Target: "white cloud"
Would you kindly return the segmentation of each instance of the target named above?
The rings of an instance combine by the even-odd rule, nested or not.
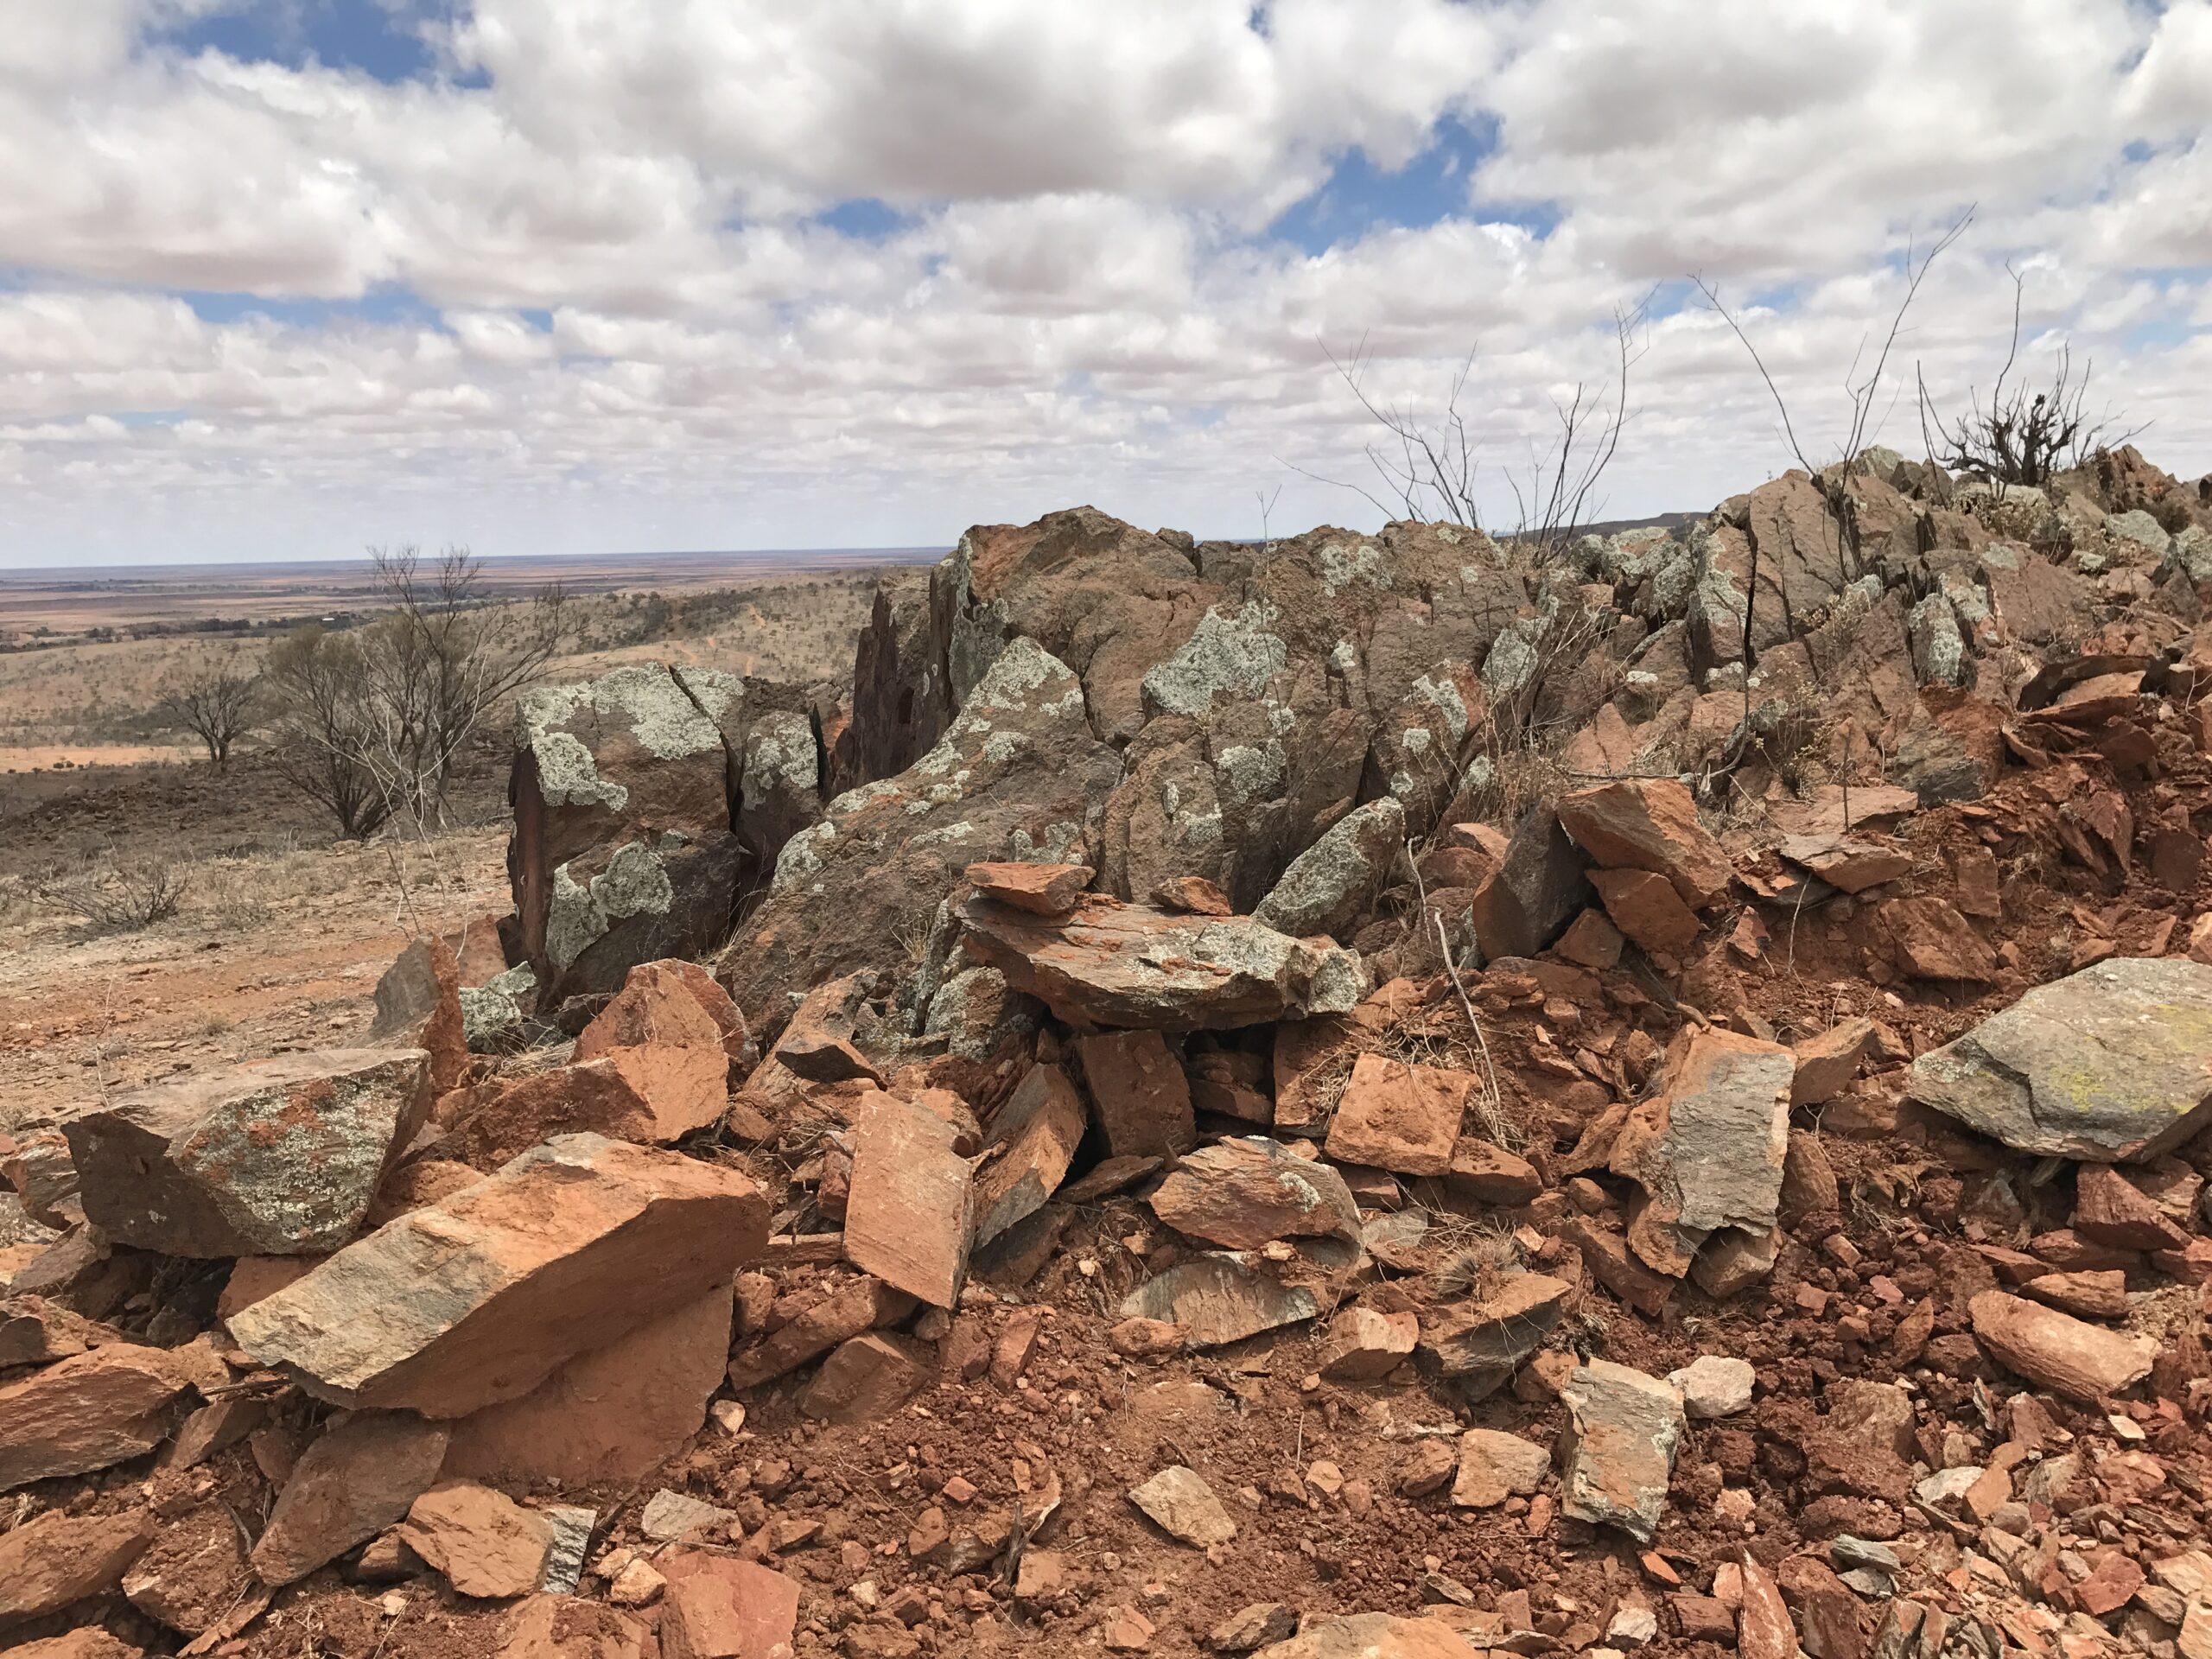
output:
[[[1555,397],[1609,372],[1611,310],[1696,269],[1743,305],[1803,428],[1832,442],[1848,365],[1897,304],[1899,255],[1975,201],[1977,226],[1930,276],[1898,357],[1950,397],[1995,372],[2018,266],[2036,351],[2070,334],[2116,404],[2156,414],[2153,455],[2189,474],[2212,467],[2212,409],[2201,396],[2212,260],[2212,1],[2024,0],[1999,28],[1970,0],[1773,6],[1748,0],[1543,0],[1491,10],[1446,0],[1275,0],[1255,29],[1243,0],[1045,7],[1013,0],[476,0],[438,40],[449,74],[419,83],[178,50],[168,29],[229,0],[92,0],[29,10],[0,41],[0,244],[21,274],[0,302],[0,524],[11,560],[344,551],[367,539],[469,537],[486,550],[947,541],[963,525],[1089,499],[1140,520],[1249,533],[1252,489],[1287,480],[1274,523],[1372,512],[1280,465],[1351,476],[1367,435],[1325,356],[1366,345],[1376,394],[1433,410],[1466,350],[1480,346],[1468,403],[1495,472],[1542,439]],[[1618,511],[1704,505],[1787,462],[1770,404],[1731,335],[1662,289],[1609,504]],[[1261,233],[1356,148],[1372,174],[1416,161],[1447,118],[1496,137],[1437,223],[1377,226],[1311,253]],[[902,217],[874,236],[840,234],[814,216],[855,197],[890,201]],[[180,290],[263,296],[268,315],[198,314]],[[1891,442],[1916,436],[1910,397],[1886,415]]]

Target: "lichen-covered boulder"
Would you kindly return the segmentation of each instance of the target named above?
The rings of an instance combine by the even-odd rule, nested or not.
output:
[[[895,982],[912,966],[908,948],[925,936],[939,903],[970,862],[995,860],[1088,862],[1103,802],[1121,772],[1119,758],[1091,733],[1081,684],[1069,667],[1031,639],[1019,637],[1001,649],[936,747],[900,774],[849,791],[830,803],[824,818],[783,847],[767,897],[720,957],[716,975],[755,1026],[781,1021],[785,993],[867,967]]]
[[[537,689],[521,699],[517,757],[509,791],[517,822],[507,859],[524,954],[537,972],[540,1006],[555,1006],[566,995],[618,989],[629,967],[640,961],[699,954],[726,932],[747,860],[731,822],[729,743],[737,728],[744,685],[728,674],[653,664],[626,665],[589,682]]]

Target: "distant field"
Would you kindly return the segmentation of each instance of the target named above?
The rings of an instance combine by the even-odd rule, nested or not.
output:
[[[367,559],[223,564],[194,564],[0,569],[0,637],[48,632],[73,637],[95,628],[193,624],[224,618],[264,623],[375,607],[377,595]],[[794,576],[872,570],[884,566],[935,563],[945,549],[895,548],[526,556],[484,559],[487,595],[520,595],[555,581],[577,594],[653,591],[670,595],[758,585]]]

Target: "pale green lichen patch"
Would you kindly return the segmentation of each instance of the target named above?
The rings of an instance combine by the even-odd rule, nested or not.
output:
[[[617,849],[604,869],[584,884],[576,882],[566,864],[556,869],[549,905],[545,947],[548,958],[557,967],[566,969],[619,920],[641,913],[665,913],[673,902],[673,889],[660,858],[642,842],[632,842]]]
[[[1356,582],[1376,587],[1387,587],[1389,580],[1379,550],[1371,543],[1362,543],[1349,549],[1338,543],[1325,543],[1318,553],[1325,592],[1332,598]]]
[[[1414,694],[1433,705],[1443,715],[1448,732],[1454,743],[1465,737],[1471,724],[1470,712],[1458,686],[1448,675],[1434,677],[1424,675],[1414,681],[1412,690]]]
[[[540,797],[549,805],[598,805],[619,811],[627,804],[628,790],[620,784],[599,778],[592,753],[581,740],[567,731],[553,730],[538,736],[532,747]]]
[[[1287,646],[1281,638],[1267,631],[1279,613],[1265,601],[1248,601],[1235,618],[1224,617],[1217,608],[1209,609],[1189,639],[1173,655],[1148,671],[1141,682],[1144,696],[1158,709],[1172,713],[1201,717],[1209,712],[1216,696],[1228,691],[1255,697],[1268,681],[1287,665]]]

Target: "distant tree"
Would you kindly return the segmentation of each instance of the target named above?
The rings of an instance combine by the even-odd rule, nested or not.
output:
[[[375,717],[368,696],[360,643],[347,633],[329,632],[318,624],[307,624],[270,647],[264,674],[277,709],[271,753],[278,774],[300,792],[333,813],[345,836],[359,841],[374,833],[390,817],[394,803],[366,760],[374,739]]]
[[[481,563],[462,549],[448,549],[433,562],[408,548],[371,550],[384,611],[359,628],[339,633],[315,626],[300,630],[271,652],[265,675],[279,713],[281,766],[289,781],[333,810],[348,836],[365,836],[397,814],[421,826],[444,819],[448,783],[463,751],[498,708],[540,677],[573,634],[570,607],[557,583],[512,600],[489,593]]]
[[[227,650],[200,654],[172,681],[159,703],[177,722],[194,733],[206,749],[211,764],[218,772],[226,767],[234,744],[251,727],[260,677],[248,666],[241,652],[234,645]]]

